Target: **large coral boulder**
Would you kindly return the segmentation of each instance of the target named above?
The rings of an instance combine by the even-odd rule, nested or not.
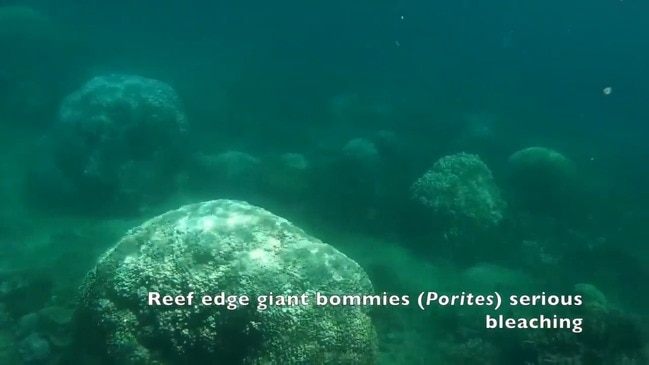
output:
[[[528,147],[515,152],[509,157],[509,162],[512,178],[519,184],[532,184],[546,188],[553,188],[575,178],[576,172],[573,162],[559,152],[552,149],[541,147]]]
[[[578,189],[578,173],[574,163],[558,151],[543,147],[528,147],[515,152],[508,159],[509,171],[509,182],[516,197],[517,202],[522,206],[532,211],[545,213],[555,212],[575,203],[573,199]]]
[[[274,294],[370,294],[373,290],[370,280],[358,264],[332,247],[310,236],[286,220],[258,207],[240,201],[218,200],[184,206],[154,218],[131,230],[101,258],[95,269],[85,279],[75,320],[77,332],[74,353],[81,363],[110,364],[374,364],[376,360],[376,333],[365,306],[315,306],[312,301],[308,305],[286,306],[270,306],[262,311],[254,302],[259,295]],[[193,291],[198,297],[222,293],[250,296],[251,304],[228,309],[222,306],[149,306],[146,301],[149,291],[178,296]]]
[[[112,212],[129,213],[142,211],[162,201],[177,189],[177,178],[182,168],[186,155],[188,123],[179,97],[171,86],[159,80],[132,75],[116,75],[94,77],[63,100],[58,118],[41,159],[33,170],[30,177],[31,194],[43,202],[53,195],[61,197],[65,206],[79,205],[83,213]]]

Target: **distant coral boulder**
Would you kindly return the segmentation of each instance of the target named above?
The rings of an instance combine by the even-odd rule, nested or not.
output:
[[[74,193],[68,201],[84,200],[96,210],[104,208],[123,210],[138,210],[163,198],[174,189],[174,175],[180,167],[186,153],[185,135],[188,125],[179,97],[171,86],[159,80],[127,75],[97,76],[68,96],[61,105],[58,120],[49,139],[51,161],[49,165],[50,174],[66,181],[67,190]],[[47,176],[42,177],[47,185]]]
[[[478,155],[462,153],[442,157],[422,176],[411,185],[411,193],[414,199],[426,207],[430,208],[436,215],[446,218],[451,225],[447,233],[458,235],[464,235],[491,228],[498,225],[502,219],[506,205],[495,182],[489,167],[482,161]]]
[[[554,211],[570,201],[576,187],[577,171],[573,162],[558,151],[543,147],[528,147],[515,152],[508,159],[509,171],[509,182],[518,202],[528,209],[547,212]]]

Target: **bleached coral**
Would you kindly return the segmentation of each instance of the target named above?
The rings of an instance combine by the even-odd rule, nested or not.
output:
[[[430,169],[411,186],[411,192],[414,199],[433,210],[437,214],[447,217],[460,228],[468,225],[479,228],[487,228],[495,226],[502,220],[505,204],[488,166],[476,155],[464,153],[459,153],[440,158]]]

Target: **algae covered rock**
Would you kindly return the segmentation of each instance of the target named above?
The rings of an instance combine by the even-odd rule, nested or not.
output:
[[[196,364],[203,363],[250,364],[374,364],[376,360],[376,333],[365,306],[315,306],[312,301],[306,305],[257,307],[259,295],[276,294],[371,294],[373,290],[370,280],[358,264],[332,247],[310,236],[290,222],[263,209],[241,201],[215,200],[181,207],[154,218],[131,230],[100,259],[96,267],[85,279],[75,317],[75,357],[96,364]],[[231,307],[201,304],[200,299],[194,305],[176,306],[148,306],[147,301],[149,291],[176,296],[194,292],[199,299],[204,295],[245,295],[252,299],[249,305],[239,304]]]

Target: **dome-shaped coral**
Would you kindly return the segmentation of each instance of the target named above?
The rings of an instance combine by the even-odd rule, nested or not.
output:
[[[529,147],[513,153],[509,158],[510,182],[519,201],[527,208],[537,211],[547,211],[555,209],[564,202],[568,201],[574,189],[576,180],[576,170],[573,162],[557,151],[542,147]]]
[[[259,295],[312,294],[371,294],[373,290],[370,280],[358,264],[332,247],[310,236],[284,219],[265,210],[240,201],[219,200],[188,205],[154,218],[132,230],[102,257],[83,285],[76,320],[78,325],[77,350],[89,356],[83,364],[269,364],[376,364],[376,335],[365,306],[317,306],[312,302],[306,305],[257,307],[254,303]],[[147,305],[147,292],[159,292],[163,295],[177,295],[195,291],[197,297],[225,292],[229,295],[247,295],[252,303],[228,309],[224,306],[204,305],[153,307]]]
[[[512,174],[514,178],[529,180],[533,179],[538,182],[546,184],[549,186],[561,182],[556,180],[570,179],[574,177],[575,172],[575,168],[572,162],[562,154],[552,149],[541,147],[529,147],[515,152],[509,158],[509,163]]]
[[[29,192],[33,201],[50,201],[52,195],[64,197],[61,208],[69,209],[71,205],[85,213],[111,212],[136,213],[164,200],[177,188],[177,176],[187,155],[186,140],[187,121],[178,96],[172,87],[161,81],[138,76],[112,75],[94,78],[66,98],[61,105],[59,117],[51,133],[45,141],[29,179]]]
[[[479,229],[483,229],[495,226],[502,220],[505,203],[502,199],[489,168],[477,155],[462,153],[441,157],[430,169],[411,186],[411,192],[413,197],[422,204],[432,209],[435,213],[449,218],[455,225],[452,229],[460,229],[468,226]]]
[[[88,203],[95,205],[94,210],[103,205],[118,209],[139,209],[162,198],[175,187],[174,175],[185,152],[184,137],[187,127],[187,122],[178,96],[172,87],[161,81],[137,76],[121,75],[111,75],[94,78],[66,98],[61,105],[58,121],[50,138],[52,160],[49,176],[60,175],[77,195],[69,200],[88,198]]]

